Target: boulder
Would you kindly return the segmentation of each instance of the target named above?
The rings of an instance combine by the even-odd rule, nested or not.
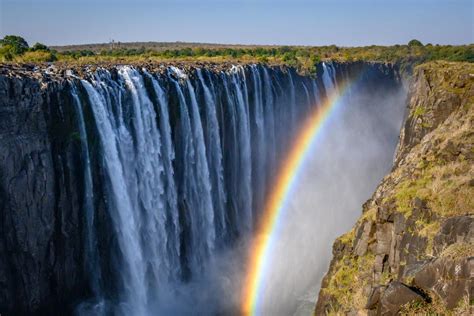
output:
[[[450,245],[459,242],[470,243],[474,243],[474,216],[470,215],[465,216],[458,216],[446,219],[442,224],[440,231],[437,234],[434,239],[434,254],[437,255]]]
[[[395,315],[399,312],[403,305],[416,301],[421,303],[425,299],[419,294],[404,284],[396,281],[390,283],[380,298],[379,309],[379,314],[384,315]]]
[[[425,265],[415,274],[413,282],[414,286],[421,289],[426,292],[439,297],[448,309],[455,308],[461,299],[465,296],[469,297],[471,290],[474,273],[474,257],[455,259],[449,258],[439,258]]]

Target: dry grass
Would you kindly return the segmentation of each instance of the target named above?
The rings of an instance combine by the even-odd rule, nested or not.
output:
[[[372,266],[375,259],[374,254],[368,254],[362,257],[345,256],[338,262],[327,288],[323,289],[324,292],[332,297],[338,304],[332,308],[334,313],[340,312],[338,307],[343,307],[345,311],[350,310],[363,310],[366,304],[367,298],[364,289],[366,286],[372,272]]]
[[[458,259],[474,256],[474,244],[469,243],[465,243],[459,242],[460,243],[455,243],[449,246],[441,253],[441,257],[447,257],[455,260]]]
[[[399,313],[400,315],[409,316],[424,316],[429,315],[436,316],[440,315],[449,316],[457,316],[472,315],[472,306],[470,306],[469,298],[465,295],[458,303],[456,307],[452,310],[448,310],[443,302],[438,297],[434,297],[431,303],[423,302],[416,302],[405,304],[402,308]]]

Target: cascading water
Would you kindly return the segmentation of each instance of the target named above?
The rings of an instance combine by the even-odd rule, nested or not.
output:
[[[78,123],[84,164],[84,180],[83,207],[85,214],[85,232],[84,237],[85,243],[85,247],[84,251],[85,255],[85,272],[89,277],[89,281],[91,285],[92,292],[98,299],[100,296],[100,280],[101,278],[100,269],[98,269],[96,235],[94,229],[95,214],[94,203],[94,190],[93,185],[87,133],[84,121],[84,117],[80,101],[75,86],[71,90],[71,94],[73,98],[74,104],[78,119]]]
[[[317,79],[301,76],[294,71],[257,65],[235,66],[224,71],[201,69],[187,71],[174,67],[154,71],[122,66],[110,70],[98,69],[85,79],[71,78],[70,83],[78,119],[84,163],[84,205],[87,248],[86,269],[95,275],[91,279],[91,295],[106,308],[78,308],[78,314],[102,313],[144,315],[236,312],[237,298],[230,299],[239,289],[239,277],[228,276],[236,271],[241,278],[246,242],[252,235],[275,176],[302,119],[321,102],[320,97],[337,88],[336,71],[333,65],[322,63],[322,75]],[[105,204],[106,214],[97,214],[98,204]],[[219,284],[217,288],[206,283],[209,279]],[[238,254],[229,258],[229,250]],[[83,113],[91,114],[88,122]],[[98,189],[104,196],[93,194]],[[214,278],[206,278],[212,274],[219,274]],[[215,292],[205,294],[212,287]]]
[[[288,143],[292,134],[279,132],[279,127],[296,123],[298,114],[314,105],[314,99],[306,98],[306,104],[296,104],[296,93],[308,94],[306,87],[313,85],[312,80],[289,72],[254,65],[247,67],[237,66],[219,73],[199,68],[190,74],[172,66],[163,73],[152,73],[144,69],[121,66],[112,71],[99,69],[87,79],[71,81],[71,91],[76,104],[86,167],[90,165],[89,154],[98,155],[98,167],[85,169],[85,190],[84,208],[87,214],[88,264],[95,266],[96,276],[103,270],[114,279],[111,286],[96,277],[95,300],[103,297],[110,312],[117,314],[149,315],[161,310],[180,312],[179,303],[165,302],[171,293],[203,275],[214,257],[251,232],[264,201],[268,186],[284,148],[279,141]],[[93,185],[101,185],[113,231],[108,234],[115,241],[112,248],[105,250],[102,241],[96,241],[94,229],[103,224],[95,224]],[[93,120],[86,129],[82,111],[91,111]],[[94,133],[99,145],[92,143],[94,150],[90,149],[88,133]],[[176,296],[189,301],[184,291]],[[112,257],[101,261],[101,255]],[[97,308],[88,310],[103,311]]]
[[[217,238],[223,238],[226,230],[225,212],[226,204],[226,195],[224,185],[224,180],[222,160],[222,150],[219,132],[219,124],[217,119],[216,98],[213,87],[208,87],[204,79],[201,69],[195,70],[204,93],[204,109],[205,111],[204,120],[206,124],[205,128],[208,132],[206,139],[207,156],[210,172],[211,187],[215,189],[213,191],[214,219],[214,226],[217,233]]]

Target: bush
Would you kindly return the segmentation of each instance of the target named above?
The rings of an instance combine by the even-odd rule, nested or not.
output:
[[[4,45],[0,46],[0,61],[4,62],[13,60],[14,56],[12,53],[12,47],[9,45],[2,46]]]
[[[56,56],[52,53],[49,51],[39,50],[37,51],[32,51],[24,53],[20,58],[20,61],[27,63],[35,63],[48,62],[52,62],[57,60]]]

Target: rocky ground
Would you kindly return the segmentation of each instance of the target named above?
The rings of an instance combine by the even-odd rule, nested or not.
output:
[[[456,315],[473,314],[474,264],[474,64],[460,63],[434,62],[418,66],[415,70],[409,95],[407,119],[402,129],[393,169],[382,181],[371,198],[363,206],[362,215],[351,231],[337,239],[333,246],[333,256],[328,273],[323,280],[314,315],[364,315],[429,314]]]

